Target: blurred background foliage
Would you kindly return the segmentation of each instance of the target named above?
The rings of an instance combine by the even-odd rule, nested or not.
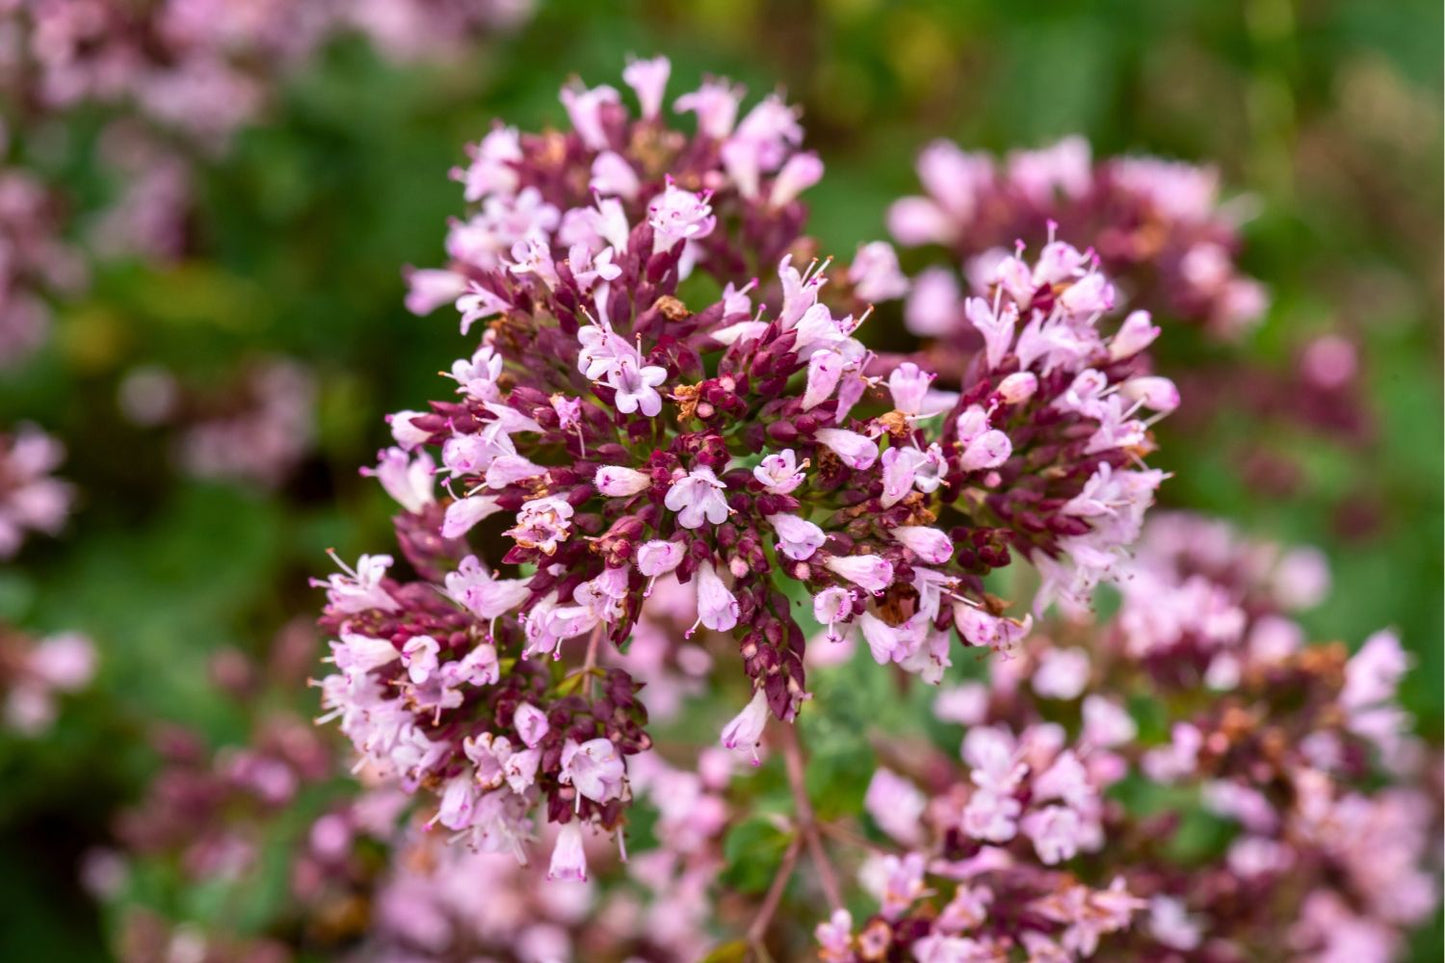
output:
[[[306,578],[329,570],[328,546],[348,557],[391,544],[384,495],[356,472],[388,438],[382,413],[423,404],[460,347],[450,315],[420,320],[403,311],[401,266],[439,264],[444,221],[461,210],[460,188],[446,174],[495,117],[528,129],[564,120],[555,92],[568,75],[615,84],[625,53],[671,55],[677,92],[707,73],[732,75],[757,94],[779,85],[804,106],[809,141],[829,170],[810,197],[813,231],[835,252],[881,236],[888,202],[916,188],[912,160],[923,143],[943,135],[973,150],[1039,146],[1070,132],[1086,135],[1097,153],[1147,152],[1218,164],[1228,193],[1246,196],[1253,211],[1242,266],[1273,289],[1271,316],[1240,348],[1225,349],[1175,327],[1166,334],[1166,355],[1205,367],[1244,354],[1253,364],[1288,374],[1309,338],[1337,330],[1361,342],[1367,431],[1351,443],[1273,419],[1219,381],[1183,403],[1208,413],[1163,424],[1164,502],[1228,515],[1256,534],[1321,545],[1334,563],[1335,592],[1308,620],[1318,636],[1356,644],[1375,627],[1396,625],[1419,662],[1405,694],[1424,731],[1438,744],[1442,726],[1441,6],[1431,0],[1104,0],[1091,4],[972,0],[662,0],[616,4],[546,1],[522,31],[449,64],[395,67],[355,40],[339,44],[286,87],[266,122],[242,133],[229,153],[201,165],[186,257],[178,264],[110,263],[79,302],[62,305],[52,341],[25,369],[0,375],[0,423],[31,419],[68,442],[67,476],[83,495],[64,538],[33,543],[0,576],[0,617],[36,630],[83,629],[103,653],[100,681],[41,742],[0,741],[0,960],[105,960],[100,922],[76,883],[75,857],[106,839],[117,807],[135,800],[155,762],[145,744],[159,721],[186,724],[218,744],[245,738],[246,712],[216,695],[208,666],[227,648],[264,656],[283,627],[318,608]],[[279,488],[191,479],[173,467],[166,431],[131,424],[116,403],[123,377],[142,366],[163,366],[197,389],[224,382],[239,363],[281,354],[302,360],[318,382],[315,447]],[[93,160],[99,121],[81,116],[16,148],[50,165],[79,213],[96,207],[117,189]],[[1288,462],[1286,483],[1262,484],[1258,460]]]

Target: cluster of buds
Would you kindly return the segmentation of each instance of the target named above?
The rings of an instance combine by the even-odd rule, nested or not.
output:
[[[518,847],[532,803],[545,798],[549,820],[564,823],[554,864],[580,849],[574,819],[616,829],[627,793],[625,758],[648,747],[632,678],[616,668],[600,676],[605,695],[592,696],[601,646],[625,648],[656,579],[670,575],[692,592],[698,627],[733,639],[756,694],[722,739],[731,748],[755,750],[768,715],[791,721],[805,697],[803,629],[792,610],[804,597],[831,640],[858,631],[876,659],[939,681],[956,631],[966,646],[1006,648],[1026,631],[982,585],[1019,548],[1046,570],[1046,594],[1079,606],[1116,564],[1162,476],[1137,466],[1151,447],[1142,411],[1168,412],[1177,401],[1167,380],[1146,376],[1140,354],[1157,331],[1138,313],[1111,340],[1097,330],[1114,297],[1095,260],[1053,240],[1033,265],[1016,256],[1000,263],[992,294],[968,307],[987,344],[958,394],[933,391],[934,376],[913,364],[881,361],[854,336],[869,313],[834,306],[868,287],[897,290],[876,247],[832,288],[826,261],[798,269],[789,250],[804,219],[796,190],[818,177],[816,157],[795,152],[802,135],[792,109],[769,96],[738,121],[740,90],[716,80],[676,101],[699,114],[692,139],[664,127],[660,112],[670,65],[663,59],[633,62],[624,73],[642,107],[634,120],[611,87],[563,89],[573,131],[528,135],[497,127],[459,176],[482,212],[453,226],[449,268],[412,274],[414,308],[455,298],[463,334],[487,320],[479,347],[450,370],[459,398],[391,416],[395,446],[381,453],[374,475],[401,506],[398,540],[420,581],[392,581],[387,558],[371,557],[331,580],[325,626],[339,635],[324,700],[364,756],[408,785],[440,792],[438,820],[484,848]],[[722,296],[695,311],[678,296],[692,274],[709,277]],[[574,640],[587,651],[580,673],[548,668]],[[502,575],[468,541],[485,536]],[[777,264],[763,286],[741,272]]]
[[[908,946],[919,960],[995,959],[1010,946],[1022,947],[1032,961],[1090,956],[1098,933],[1120,931],[1107,945],[1108,959],[1340,959],[1393,960],[1406,930],[1428,919],[1438,897],[1425,857],[1437,832],[1436,805],[1423,785],[1423,754],[1394,695],[1408,662],[1393,634],[1377,633],[1351,657],[1340,644],[1309,646],[1287,612],[1317,602],[1328,583],[1318,556],[1246,541],[1219,524],[1177,514],[1146,530],[1119,615],[1104,625],[1049,624],[1022,644],[1018,658],[991,663],[991,679],[942,691],[934,708],[940,719],[969,727],[962,746],[963,770],[937,760],[910,760],[917,780],[879,769],[865,805],[880,830],[905,849],[874,874],[883,909],[857,932],[841,917],[817,931],[824,960],[884,959],[889,946]],[[1045,879],[1059,886],[1053,908],[1072,907],[1078,921],[1108,921],[1104,929],[1065,930],[1047,945],[1037,928],[1065,924],[1034,901]],[[1210,853],[1191,853],[1180,827],[1204,819],[1218,825]],[[1154,697],[1156,718],[1134,718],[1141,695]],[[1113,914],[1092,915],[1102,895]]]
[[[980,288],[1017,238],[1038,244],[1054,222],[1067,236],[1089,242],[1107,270],[1124,287],[1131,303],[1154,311],[1163,317],[1196,323],[1219,337],[1234,338],[1262,318],[1268,298],[1259,282],[1242,275],[1233,261],[1239,244],[1237,217],[1219,202],[1218,174],[1211,169],[1148,157],[1120,157],[1093,164],[1088,142],[1073,136],[1045,149],[1011,153],[1002,164],[987,154],[967,153],[949,141],[936,141],[921,151],[916,168],[927,195],[899,199],[889,211],[889,229],[903,246],[941,245],[951,253],[967,282]],[[971,339],[957,270],[936,265],[917,276],[906,310],[909,329],[920,336],[937,339],[945,350],[956,341],[965,347]]]
[[[199,386],[184,384],[167,369],[148,365],[129,372],[120,387],[119,405],[129,420],[141,426],[166,426],[173,431],[173,460],[184,472],[195,477],[233,479],[274,488],[286,481],[310,450],[315,432],[316,384],[310,369],[288,358],[265,358],[240,366],[224,383]]]
[[[64,448],[57,440],[32,425],[22,425],[12,434],[0,434],[0,559],[9,559],[17,553],[30,532],[53,535],[59,532],[69,513],[74,494],[70,485],[53,477],[52,473],[64,459]]]
[[[57,713],[57,700],[62,694],[75,692],[87,685],[95,672],[95,650],[89,639],[77,633],[60,633],[37,640],[0,622],[0,720],[6,728],[25,736],[37,735],[50,727]]]

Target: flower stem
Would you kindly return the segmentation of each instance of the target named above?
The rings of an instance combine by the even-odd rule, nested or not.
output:
[[[808,845],[810,857],[817,872],[822,889],[831,909],[836,911],[844,907],[836,872],[823,844],[812,805],[808,797],[804,779],[804,762],[794,723],[784,723],[777,727],[781,733],[780,741],[789,783],[793,794],[795,811],[800,833]]]
[[[795,836],[789,843],[762,905],[747,932],[747,942],[760,960],[771,960],[764,941],[767,931],[780,903],[788,882],[793,875],[801,848],[801,837]]]

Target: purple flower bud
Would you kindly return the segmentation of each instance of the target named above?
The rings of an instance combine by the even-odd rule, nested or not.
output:
[[[519,704],[514,714],[514,726],[526,746],[533,749],[547,734],[549,727],[546,714],[539,709],[529,703],[524,702]]]
[[[617,466],[603,466],[597,470],[593,482],[599,493],[606,497],[625,497],[637,494],[648,489],[651,484],[651,478],[647,474],[628,468]]]
[[[1168,378],[1157,376],[1132,378],[1120,385],[1120,393],[1126,399],[1132,402],[1140,402],[1146,407],[1156,412],[1165,413],[1174,411],[1180,405],[1180,396],[1175,384]]]
[[[960,457],[960,465],[965,472],[1001,466],[1012,455],[1012,443],[1006,434],[998,430],[987,430],[970,441]]]
[[[953,541],[943,532],[935,528],[924,526],[900,526],[891,530],[890,535],[925,561],[934,564],[945,564],[953,555]]]
[[[1151,317],[1148,311],[1137,310],[1130,313],[1112,339],[1109,346],[1109,354],[1112,361],[1131,357],[1146,349],[1159,335],[1160,329],[1151,323]]]

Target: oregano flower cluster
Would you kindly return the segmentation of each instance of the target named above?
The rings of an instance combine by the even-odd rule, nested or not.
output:
[[[561,826],[553,875],[580,874],[577,824],[618,830],[628,795],[627,758],[648,748],[644,714],[626,671],[599,669],[599,650],[626,645],[656,578],[672,575],[694,594],[697,628],[732,637],[755,698],[722,735],[729,748],[755,749],[769,714],[790,722],[808,697],[799,602],[835,641],[860,631],[876,660],[939,680],[956,633],[966,647],[1007,648],[1028,631],[982,583],[1020,549],[1048,572],[1045,594],[1081,607],[1132,537],[1162,475],[1139,466],[1150,449],[1147,418],[1178,403],[1168,381],[1149,375],[1141,353],[1157,331],[1138,313],[1108,337],[1099,322],[1114,309],[1113,289],[1093,256],[1054,239],[1031,261],[1020,254],[1000,264],[991,293],[968,308],[985,345],[960,393],[936,392],[930,371],[872,353],[857,336],[871,313],[861,294],[895,295],[903,279],[873,245],[851,268],[798,260],[803,211],[796,195],[822,173],[814,156],[799,152],[797,113],[774,94],[743,112],[740,89],[715,79],[672,103],[698,117],[691,137],[667,126],[662,111],[670,65],[662,58],[631,63],[623,75],[641,107],[635,118],[614,88],[568,85],[562,95],[572,130],[529,135],[495,127],[458,175],[477,212],[451,226],[447,269],[411,273],[414,310],[455,300],[464,337],[486,322],[476,348],[452,366],[453,397],[390,418],[395,442],[370,470],[399,503],[398,541],[419,580],[394,581],[389,557],[371,556],[330,580],[327,616],[338,673],[323,681],[324,701],[365,758],[408,786],[439,793],[438,820],[484,848],[519,848],[536,802]],[[703,277],[722,295],[695,301]]]

